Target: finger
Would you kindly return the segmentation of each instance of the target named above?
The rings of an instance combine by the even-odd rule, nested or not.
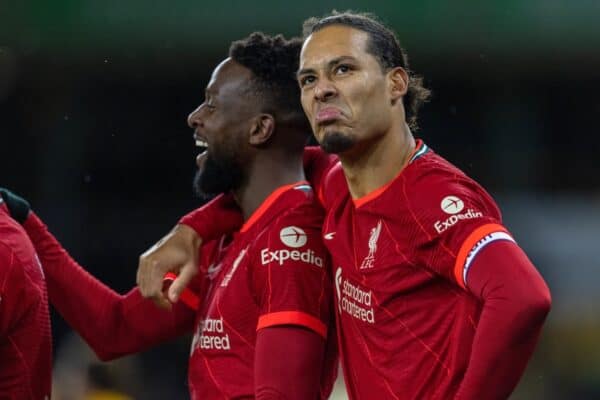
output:
[[[152,272],[153,266],[156,262],[149,253],[153,250],[150,248],[139,257],[138,267],[136,277],[136,281],[139,287],[141,292],[144,297],[149,297],[148,288],[148,281],[149,283],[148,275]]]
[[[143,278],[142,270],[146,267],[144,267],[145,263],[145,260],[143,256],[140,256],[138,264],[138,266],[136,274],[136,284],[140,287],[142,286]]]
[[[163,290],[163,274],[161,266],[159,263],[154,261],[146,264],[147,268],[141,274],[143,284],[146,297],[150,298],[158,307],[165,309],[171,308],[171,304]]]
[[[161,292],[160,294],[156,296],[151,298],[151,299],[155,304],[157,306],[160,308],[165,309],[171,309],[172,305],[165,295]]]
[[[145,260],[140,267],[138,271],[138,283],[140,292],[144,298],[155,298],[164,297],[162,290],[162,277],[164,276],[163,267],[157,260]]]
[[[171,285],[168,290],[168,297],[170,301],[174,303],[178,301],[184,289],[186,288],[197,273],[197,265],[194,263],[187,263],[181,270],[178,276]]]
[[[148,279],[148,275],[152,273],[152,269],[150,264],[148,260],[144,259],[145,260],[140,259],[140,262],[138,267],[137,276],[136,280],[140,291],[143,297],[148,298],[152,296],[152,294],[149,288],[149,284],[150,280]]]

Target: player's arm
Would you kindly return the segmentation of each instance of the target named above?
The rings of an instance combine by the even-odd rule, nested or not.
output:
[[[44,270],[50,302],[73,328],[86,340],[101,359],[106,360],[141,351],[190,331],[193,327],[194,311],[181,304],[175,305],[172,310],[160,310],[150,301],[142,297],[136,288],[124,295],[120,295],[96,279],[78,264],[58,242],[35,213],[31,212],[23,225],[35,247]]]
[[[185,215],[173,229],[164,237],[144,253],[140,257],[137,276],[137,282],[143,296],[151,299],[160,306],[165,307],[171,302],[176,302],[184,289],[197,273],[198,250],[203,243],[239,229],[243,223],[243,216],[233,198],[229,195],[219,195],[207,204]],[[304,155],[304,165],[306,174],[322,201],[327,176],[330,170],[337,162],[337,157],[326,154],[317,147],[306,147]],[[162,285],[163,277],[169,272],[177,273],[177,277],[165,295]]]
[[[468,270],[466,285],[467,289],[483,302],[483,308],[476,331],[468,367],[456,399],[506,399],[515,388],[534,350],[551,303],[550,292],[543,279],[518,245],[510,240],[492,242],[477,253]]]
[[[325,354],[325,342],[328,332],[332,290],[327,265],[328,260],[325,248],[321,240],[320,225],[320,216],[311,216],[312,209],[306,210],[298,209],[274,223],[267,234],[258,238],[253,251],[253,289],[259,309],[255,355],[255,387],[257,399],[317,399]],[[282,232],[289,236],[282,236]]]
[[[308,180],[315,191],[322,205],[325,205],[326,201],[325,200],[326,188],[328,185],[329,179],[327,179],[329,173],[339,160],[337,156],[325,153],[319,146],[308,146],[304,148],[303,161],[305,174]]]
[[[455,172],[433,170],[411,182],[412,188],[405,199],[412,207],[416,225],[421,229],[420,263],[427,266],[476,297],[482,305],[480,317],[476,327],[468,365],[456,399],[506,399],[516,386],[533,352],[546,316],[550,308],[550,294],[544,280],[508,231],[502,224],[500,212],[491,197],[475,183]]]
[[[23,273],[23,268],[18,268],[16,264],[17,260],[16,256],[12,250],[4,243],[0,242],[0,344],[6,340],[11,327],[17,323],[23,314],[25,307],[22,301],[27,301],[20,292],[25,281],[25,277]]]
[[[318,391],[323,360],[325,342],[322,336],[311,330],[296,326],[280,325],[262,329],[257,332],[255,352],[255,396],[257,400],[273,400],[314,399],[318,398]]]
[[[219,195],[207,204],[185,215],[173,229],[173,230],[140,256],[137,275],[137,281],[140,291],[144,297],[152,299],[158,306],[166,307],[172,302],[177,302],[183,291],[197,273],[199,255],[198,250],[202,244],[239,229],[243,223],[243,216],[230,195]],[[166,296],[163,290],[163,281],[165,274],[172,272],[178,275],[170,287]]]

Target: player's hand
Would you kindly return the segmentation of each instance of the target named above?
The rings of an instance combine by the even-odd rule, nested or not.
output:
[[[0,188],[0,195],[2,199],[6,204],[12,218],[21,224],[25,222],[29,214],[31,208],[28,202],[23,198],[8,190],[4,188]]]
[[[186,225],[178,224],[173,230],[140,256],[137,274],[137,284],[143,297],[152,299],[159,307],[167,308],[178,300],[182,292],[197,273],[198,267],[198,251],[202,240],[193,229]],[[168,288],[167,294],[163,290],[163,279],[169,271],[179,275]]]

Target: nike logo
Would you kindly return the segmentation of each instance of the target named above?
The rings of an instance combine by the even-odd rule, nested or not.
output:
[[[327,240],[332,240],[334,237],[336,233],[337,232],[329,232],[324,235],[324,238]]]

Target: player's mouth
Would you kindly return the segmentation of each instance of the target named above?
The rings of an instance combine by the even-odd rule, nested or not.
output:
[[[202,169],[206,159],[208,155],[208,148],[209,146],[207,140],[203,137],[197,133],[195,133],[194,136],[195,145],[200,149],[200,153],[197,155],[196,159],[196,163],[199,169]]]
[[[205,150],[208,148],[208,144],[207,140],[203,137],[197,134],[194,134],[194,138],[196,147],[198,147],[204,150]]]
[[[321,109],[317,112],[316,117],[315,117],[317,124],[321,125],[331,123],[337,121],[343,117],[342,111],[336,107],[328,106]]]

